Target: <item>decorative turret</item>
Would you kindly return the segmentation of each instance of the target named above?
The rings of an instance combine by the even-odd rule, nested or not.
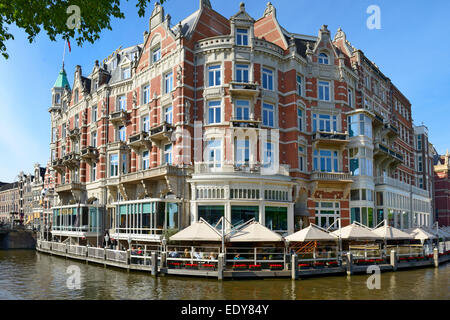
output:
[[[70,91],[70,85],[65,71],[63,66],[59,73],[59,74],[52,89],[52,102],[51,107],[49,111],[53,111],[60,110],[62,102],[62,98],[64,94],[65,89]]]

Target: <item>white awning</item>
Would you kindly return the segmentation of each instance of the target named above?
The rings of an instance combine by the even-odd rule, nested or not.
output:
[[[391,226],[384,225],[372,231],[376,234],[387,240],[402,240],[413,239],[413,236],[409,234]]]
[[[424,240],[435,239],[436,237],[436,236],[432,234],[421,228],[415,228],[409,232],[411,236],[413,236],[414,239],[419,240]]]
[[[292,242],[318,241],[333,241],[337,240],[337,237],[329,233],[322,230],[313,224],[312,224],[306,228],[299,231],[285,238],[287,241]]]
[[[276,233],[262,225],[258,222],[254,221],[248,224],[241,229],[233,233],[227,237],[227,241],[232,242],[279,242],[283,241],[282,236]]]
[[[201,220],[194,223],[170,237],[170,241],[221,241],[222,239],[221,234],[216,229],[205,222]]]
[[[370,230],[354,223],[352,224],[347,226],[333,232],[331,233],[334,235],[346,240],[374,240],[383,239],[382,237],[376,234]]]

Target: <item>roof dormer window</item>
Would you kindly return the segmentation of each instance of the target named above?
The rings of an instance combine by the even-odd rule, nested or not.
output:
[[[122,76],[122,80],[129,79],[131,76],[130,68],[128,67],[124,67],[126,68],[122,68],[121,72]]]
[[[154,47],[151,52],[152,62],[153,63],[155,63],[161,59],[161,49],[160,45],[158,45]]]
[[[320,53],[319,55],[319,59],[318,60],[319,64],[321,64],[328,65],[329,63],[329,59],[328,55],[324,53]]]
[[[249,31],[248,29],[244,29],[238,28],[236,31],[236,44],[239,45],[244,46],[248,46],[248,40],[249,36],[248,35]]]

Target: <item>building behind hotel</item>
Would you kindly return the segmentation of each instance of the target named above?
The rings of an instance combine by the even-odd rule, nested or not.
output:
[[[96,61],[91,71],[84,75],[81,66],[76,67],[72,85],[63,67],[52,90],[52,102],[50,107],[52,138],[50,146],[51,164],[55,179],[56,206],[53,210],[53,235],[80,240],[97,238],[107,229],[116,240],[159,241],[164,233],[183,228],[201,218],[214,225],[224,216],[227,228],[254,218],[271,229],[284,234],[293,232],[313,222],[324,227],[338,227],[338,217],[344,227],[355,220],[373,228],[387,218],[390,225],[405,229],[415,226],[432,224],[432,174],[428,170],[429,152],[416,149],[416,136],[410,102],[384,73],[360,50],[354,47],[340,28],[334,37],[324,24],[315,37],[289,32],[278,23],[275,7],[268,3],[261,18],[256,20],[249,16],[243,3],[236,14],[229,19],[213,10],[209,0],[201,0],[199,9],[173,27],[162,6],[156,3],[142,43],[128,48],[120,48],[101,62]],[[419,150],[426,170],[419,171]]]
[[[446,226],[450,226],[450,178],[449,174],[450,170],[450,154],[447,149],[446,154],[442,156],[438,156],[436,160],[436,164],[434,166],[434,183],[435,193],[436,219],[440,225]]]

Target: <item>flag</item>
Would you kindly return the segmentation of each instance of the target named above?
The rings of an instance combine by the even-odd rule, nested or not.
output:
[[[67,40],[68,48],[69,48],[69,52],[71,52],[71,47],[70,42],[71,41]]]

